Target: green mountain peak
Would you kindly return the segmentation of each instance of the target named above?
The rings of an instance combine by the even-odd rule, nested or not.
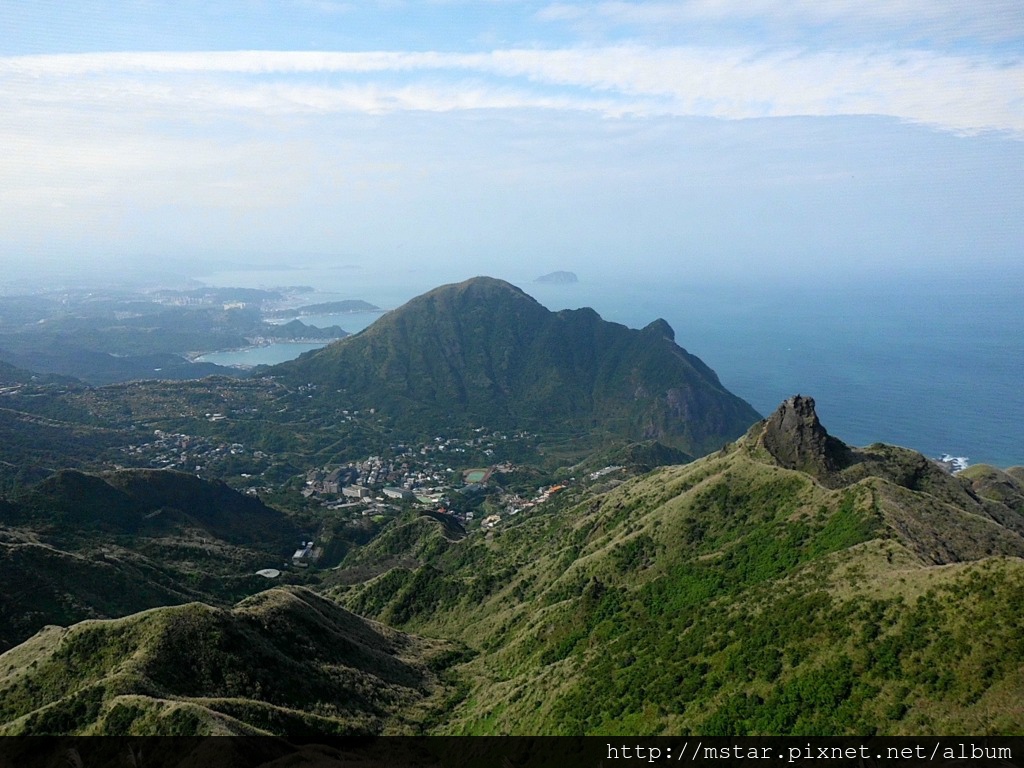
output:
[[[311,384],[353,408],[372,408],[405,429],[420,423],[425,434],[437,423],[535,431],[573,442],[578,451],[608,442],[656,440],[692,455],[702,455],[743,434],[759,416],[747,403],[726,390],[711,369],[676,343],[670,325],[659,319],[640,331],[604,320],[591,308],[551,312],[516,286],[494,278],[479,277],[431,290],[386,315],[363,332],[269,370],[268,374],[295,385]]]

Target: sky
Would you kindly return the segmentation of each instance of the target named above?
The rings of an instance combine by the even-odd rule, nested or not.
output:
[[[878,276],[1020,266],[1024,249],[1024,9],[1019,0],[696,0],[624,2],[234,0],[230,2],[0,0],[0,265],[5,275],[63,270],[160,269],[195,273],[219,265],[293,265],[316,261],[392,268],[441,263],[481,275],[513,262],[535,270],[679,272],[729,278]]]

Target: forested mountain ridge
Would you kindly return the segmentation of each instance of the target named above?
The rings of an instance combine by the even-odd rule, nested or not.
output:
[[[727,391],[710,368],[675,343],[672,329],[661,319],[638,331],[603,320],[591,309],[549,311],[517,287],[497,279],[481,277],[435,289],[388,313],[363,332],[269,370],[268,374],[294,385],[312,384],[320,388],[320,397],[343,399],[361,408],[374,407],[404,427],[442,423],[485,424],[492,428],[537,430],[579,442],[592,439],[656,440],[698,456],[742,434],[759,416],[747,403]]]

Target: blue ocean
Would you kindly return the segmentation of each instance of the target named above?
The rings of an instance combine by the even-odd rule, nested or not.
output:
[[[591,306],[605,318],[637,329],[660,317],[674,327],[677,343],[712,366],[725,386],[766,415],[788,396],[798,393],[815,397],[822,422],[830,432],[853,446],[884,442],[910,447],[934,458],[943,454],[967,457],[972,464],[1024,465],[1024,276],[940,275],[809,284],[700,282],[679,277],[620,275],[605,277],[580,274],[576,284],[553,285],[534,283],[536,275],[497,275],[517,285],[552,310]],[[319,290],[315,300],[362,299],[388,310],[431,288],[471,276],[435,270],[377,274],[365,269],[329,269],[223,272],[199,278],[211,284],[253,287],[312,285]],[[235,354],[232,363],[275,362],[298,354],[309,346],[284,345]],[[337,323],[350,332],[360,331],[377,317],[370,313],[315,318],[319,324]]]

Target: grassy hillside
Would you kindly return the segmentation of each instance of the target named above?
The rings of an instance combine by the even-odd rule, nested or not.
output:
[[[298,739],[315,734],[359,734],[411,728],[446,691],[435,674],[460,652],[454,644],[412,637],[358,617],[308,591],[294,588],[265,591],[228,610],[197,603],[148,611],[122,619],[84,622],[67,629],[51,626],[0,659],[0,733],[142,735],[275,733]]]
[[[468,537],[417,568],[395,568],[360,586],[338,585],[333,593],[354,609],[416,631],[460,638],[480,653],[462,669],[470,692],[439,730],[452,733],[803,734],[1021,733],[1024,716],[1018,705],[1024,679],[1024,547],[1018,512],[974,493],[970,483],[923,465],[919,454],[882,445],[862,451],[823,440],[803,457],[829,470],[824,479],[780,464],[764,441],[774,422],[769,418],[733,447],[685,466],[662,469],[571,508],[535,514],[484,537]],[[791,426],[766,442],[789,459],[813,443],[812,435]],[[826,444],[842,459],[826,464]]]
[[[1022,734],[1024,726],[1024,516],[1020,508],[1023,484],[1016,474],[981,466],[954,477],[915,452],[882,444],[853,449],[826,433],[809,398],[794,397],[732,444],[687,465],[661,467],[639,477],[574,485],[533,510],[503,518],[497,528],[467,533],[445,515],[408,513],[395,518],[370,541],[347,550],[339,568],[320,573],[319,595],[293,588],[262,593],[229,610],[197,604],[158,609],[114,621],[47,629],[0,657],[0,722],[8,733],[277,733],[296,738],[319,733],[423,732],[453,734]],[[142,494],[125,480],[109,484],[106,526],[124,525]],[[42,487],[47,492],[95,485],[97,480],[69,475]],[[637,457],[663,459],[666,451],[654,446]],[[39,546],[27,538],[10,546]]]

